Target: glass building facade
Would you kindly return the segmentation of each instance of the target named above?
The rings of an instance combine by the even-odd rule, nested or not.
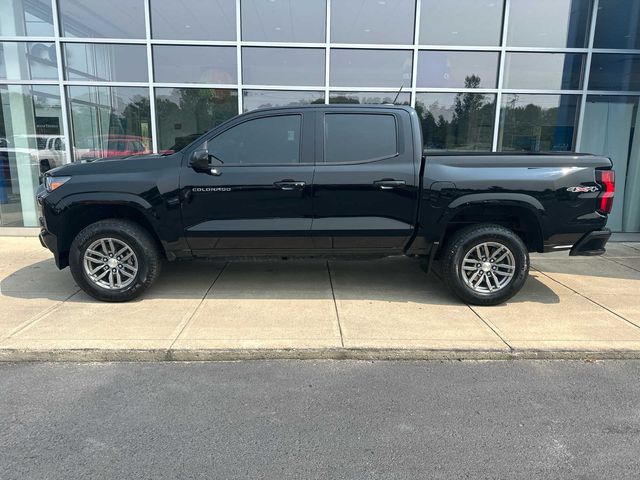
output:
[[[237,114],[261,107],[318,103],[386,103],[394,101],[414,106],[422,119],[425,151],[583,151],[611,156],[617,172],[617,196],[610,225],[615,231],[640,232],[640,129],[640,30],[640,0],[231,0],[1,0],[0,13],[0,226],[35,226],[37,220],[34,192],[42,172],[64,163],[113,156],[177,150],[203,132]]]

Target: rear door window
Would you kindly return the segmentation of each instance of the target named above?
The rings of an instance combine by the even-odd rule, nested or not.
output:
[[[330,113],[324,115],[324,163],[351,163],[377,160],[394,156],[398,153],[397,138],[397,129],[395,116],[390,114]]]

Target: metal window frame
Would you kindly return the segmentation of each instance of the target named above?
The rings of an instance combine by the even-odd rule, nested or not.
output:
[[[419,32],[422,0],[415,0],[413,44],[348,44],[331,42],[331,0],[326,0],[325,42],[282,42],[242,41],[241,9],[243,0],[236,0],[236,38],[228,40],[175,40],[153,38],[151,27],[151,0],[143,0],[145,34],[143,38],[95,38],[65,37],[61,30],[58,0],[51,0],[54,36],[0,36],[0,42],[47,42],[54,43],[58,60],[58,79],[42,80],[22,80],[0,79],[0,85],[59,85],[63,134],[67,139],[67,145],[71,146],[70,116],[67,94],[67,86],[88,86],[139,87],[148,89],[150,102],[150,123],[153,151],[158,152],[158,129],[155,106],[156,88],[211,88],[236,90],[238,98],[238,113],[243,113],[243,90],[319,91],[324,92],[325,103],[329,104],[329,97],[334,92],[370,92],[397,93],[397,87],[354,87],[334,86],[330,84],[331,53],[333,49],[400,50],[412,52],[411,86],[403,89],[403,93],[410,93],[410,106],[415,106],[417,93],[466,93],[492,94],[496,96],[496,107],[493,125],[492,152],[500,150],[500,128],[502,97],[508,94],[580,95],[578,117],[576,121],[575,150],[580,149],[587,95],[640,96],[640,91],[612,91],[590,90],[588,83],[593,53],[623,54],[640,54],[640,49],[625,49],[593,48],[599,0],[593,0],[591,7],[588,42],[585,48],[521,47],[507,46],[511,0],[504,0],[502,16],[502,28],[500,45],[440,45],[420,44]],[[69,80],[64,79],[63,43],[99,43],[145,45],[148,70],[148,82],[120,82]],[[216,46],[236,47],[237,83],[225,84],[170,82],[155,82],[153,63],[153,45]],[[319,48],[325,51],[325,66],[324,85],[285,85],[244,84],[242,72],[242,47]],[[417,87],[418,59],[420,50],[496,52],[500,54],[496,88],[439,88]],[[508,52],[549,53],[582,53],[586,55],[582,88],[574,90],[525,89],[504,89],[505,60]],[[67,161],[71,161],[71,147],[66,152]]]

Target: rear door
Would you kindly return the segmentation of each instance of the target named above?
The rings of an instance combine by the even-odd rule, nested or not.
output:
[[[316,248],[364,253],[401,251],[412,235],[417,211],[418,185],[418,167],[414,162],[414,154],[411,133],[410,116],[405,110],[392,108],[360,109],[338,107],[319,109],[316,121],[316,156],[318,160],[314,177],[312,234]]]
[[[183,222],[188,243],[195,253],[229,255],[277,254],[311,249],[310,231],[312,219],[311,189],[313,177],[313,137],[314,133],[313,112],[287,109],[285,110],[240,117],[237,122],[212,134],[190,152],[184,152],[188,156],[195,149],[207,149],[214,173],[197,172],[188,166],[186,158],[181,177]]]

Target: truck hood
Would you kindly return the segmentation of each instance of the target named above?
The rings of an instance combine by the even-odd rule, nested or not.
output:
[[[175,160],[177,154],[168,156],[157,154],[148,154],[144,155],[139,155],[98,159],[90,162],[74,162],[53,169],[47,172],[47,175],[54,176],[68,176],[85,175],[108,174],[136,172],[153,170],[162,168],[168,161]]]

